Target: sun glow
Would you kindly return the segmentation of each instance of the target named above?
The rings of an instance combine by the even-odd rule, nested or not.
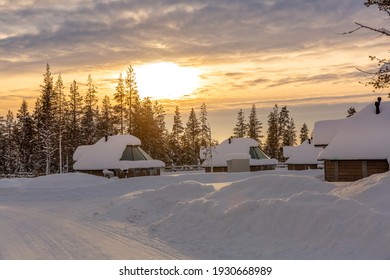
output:
[[[153,99],[179,99],[184,96],[193,94],[200,85],[200,80],[199,76],[202,72],[200,70],[192,67],[183,67],[174,63],[162,62],[160,63],[147,64],[136,67],[135,68],[136,79],[139,93],[141,97],[149,97]]]

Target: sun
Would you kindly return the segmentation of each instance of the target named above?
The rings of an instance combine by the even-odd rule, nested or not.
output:
[[[145,64],[134,68],[139,93],[141,97],[149,97],[153,99],[179,99],[184,96],[193,94],[200,85],[200,77],[201,72],[199,69],[192,67],[185,67],[169,62],[158,62],[160,63]]]

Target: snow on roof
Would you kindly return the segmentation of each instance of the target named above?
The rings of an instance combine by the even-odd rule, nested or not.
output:
[[[300,145],[299,146],[295,146],[291,155],[287,161],[286,160],[286,164],[320,164],[321,162],[317,160],[317,158],[319,154],[323,149],[315,146],[307,140]]]
[[[160,160],[138,160],[134,161],[124,160],[120,160],[124,151],[127,146],[138,146],[142,143],[138,138],[131,135],[117,135],[113,136],[109,136],[106,142],[104,137],[96,143],[92,145],[78,147],[75,152],[73,158],[76,161],[73,167],[76,170],[94,170],[115,169],[119,169],[123,170],[131,168],[143,168],[162,167],[166,165]]]
[[[283,154],[284,158],[288,158],[292,156],[291,155],[295,152],[294,151],[297,146],[284,146],[283,149]]]
[[[389,159],[390,155],[390,102],[382,102],[380,106],[380,114],[376,114],[374,103],[368,105],[359,112],[354,115],[339,122],[337,132],[331,140],[329,144],[320,154],[318,159],[321,160],[327,159],[332,160],[362,160]]]
[[[212,152],[212,158],[210,158],[210,155],[207,155],[205,160],[202,165],[206,167],[213,165],[214,166],[227,166],[227,162],[228,158],[230,158],[229,154],[250,154],[250,147],[259,147],[259,143],[253,139],[250,138],[229,138],[220,143]],[[250,166],[269,165],[273,165],[277,164],[277,160],[273,159],[269,159],[264,153],[263,159],[250,159]],[[231,140],[229,144],[229,139]]]
[[[328,145],[333,138],[337,133],[339,129],[339,127],[341,123],[344,119],[339,119],[337,120],[329,120],[319,121],[315,122],[314,127],[313,134],[314,136],[313,141],[315,146],[324,146]]]

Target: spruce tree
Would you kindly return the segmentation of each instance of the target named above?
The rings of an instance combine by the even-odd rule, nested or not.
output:
[[[172,165],[178,165],[182,164],[182,154],[183,152],[182,147],[182,143],[181,141],[184,130],[183,124],[181,118],[180,110],[178,106],[176,106],[173,119],[173,123],[172,130],[169,136],[168,143],[169,141],[169,151],[168,151],[170,159]]]
[[[18,158],[19,160],[18,150],[15,142],[14,131],[15,126],[13,113],[9,110],[8,111],[5,122],[4,138],[5,142],[4,152],[5,170],[7,174],[13,174],[18,171],[17,168],[19,162]]]
[[[56,106],[55,104],[56,110],[55,116],[56,122],[56,132],[58,136],[57,138],[58,144],[58,151],[55,153],[58,155],[58,159],[59,173],[63,173],[63,160],[64,148],[63,141],[64,135],[63,135],[65,127],[65,108],[66,104],[65,95],[64,89],[65,89],[62,79],[61,75],[59,74],[54,88],[56,100],[55,99]]]
[[[279,151],[280,147],[279,140],[280,139],[279,124],[278,120],[279,118],[279,108],[277,104],[273,107],[273,109],[268,116],[268,124],[267,137],[265,147],[265,151],[268,156],[272,158],[278,159],[279,157]]]
[[[244,113],[242,109],[240,109],[237,115],[237,122],[235,128],[234,126],[233,133],[234,137],[238,138],[242,138],[246,136],[247,126],[247,125],[245,122],[245,118]]]
[[[44,171],[48,176],[52,171],[52,167],[54,154],[58,148],[56,145],[57,138],[56,129],[56,99],[57,101],[56,93],[53,88],[53,80],[49,64],[47,64],[43,84],[41,87],[41,95],[37,100],[34,112],[34,117],[37,127],[37,146],[36,155],[38,173]]]
[[[16,135],[15,139],[19,154],[20,161],[20,165],[17,169],[21,172],[32,172],[34,167],[33,160],[32,156],[34,152],[33,148],[36,144],[34,140],[35,133],[33,120],[28,110],[28,105],[26,100],[23,101],[19,110],[18,109],[16,125],[17,128],[14,134]]]
[[[97,134],[97,138],[99,139],[106,136],[113,135],[117,133],[117,131],[115,127],[115,122],[113,110],[109,96],[106,95],[103,99],[102,101],[102,105],[100,113],[98,119],[97,130],[98,130]]]
[[[184,139],[184,143],[185,141],[186,145],[184,148],[188,154],[187,158],[188,162],[188,164],[197,164],[199,156],[198,156],[200,148],[200,135],[201,129],[199,121],[193,108],[191,108],[191,111],[188,120],[186,124]]]
[[[251,110],[248,120],[248,124],[247,128],[248,128],[247,132],[247,136],[259,142],[260,147],[261,145],[261,137],[262,137],[261,133],[262,127],[262,123],[258,120],[257,113],[256,109],[255,104],[253,104]]]
[[[127,131],[130,135],[134,133],[134,124],[136,121],[137,117],[140,117],[136,114],[139,110],[139,108],[135,108],[140,105],[140,100],[136,82],[135,73],[133,68],[130,64],[126,72],[125,84],[126,106],[127,107],[126,112],[126,118],[128,123],[127,127]]]
[[[116,115],[117,120],[118,120],[119,127],[119,131],[123,136],[125,129],[126,105],[127,99],[125,94],[124,81],[121,73],[118,79],[118,84],[116,88],[116,92],[114,95],[114,99],[117,103],[114,107],[114,111]]]
[[[204,102],[201,106],[200,111],[199,122],[200,120],[200,130],[201,128],[200,135],[201,138],[200,143],[201,147],[207,147],[211,144],[209,140],[210,138],[210,130],[209,126],[207,122],[207,114],[208,116],[206,104]]]
[[[83,116],[81,121],[81,125],[83,144],[90,145],[96,142],[97,138],[96,133],[97,135],[97,121],[98,113],[97,104],[98,100],[96,95],[97,91],[96,92],[96,87],[93,82],[91,75],[89,75],[87,82],[87,90],[84,99]]]
[[[173,134],[176,141],[179,142],[180,137],[184,131],[184,129],[183,124],[181,118],[180,110],[178,106],[176,106],[174,114],[173,122],[172,133]]]
[[[300,134],[299,139],[300,137],[300,142],[301,144],[308,139],[309,139],[309,131],[307,126],[305,122],[300,129]]]
[[[82,145],[83,143],[81,127],[82,110],[83,106],[83,99],[79,91],[78,85],[75,80],[71,83],[69,94],[69,98],[66,105],[66,148],[64,161],[66,162],[67,170],[71,170],[72,161],[73,155],[78,146]]]

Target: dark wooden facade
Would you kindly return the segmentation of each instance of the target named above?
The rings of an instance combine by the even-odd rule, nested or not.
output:
[[[276,165],[261,165],[257,166],[250,166],[250,171],[252,172],[256,171],[273,170],[276,168]],[[221,167],[213,167],[213,172],[228,172],[227,165],[226,167],[222,166],[223,167],[219,166]],[[211,167],[205,167],[205,171],[206,173],[211,172]]]
[[[287,164],[288,168],[288,170],[305,170],[314,169],[318,169],[318,165],[316,164]]]
[[[122,178],[138,177],[143,176],[156,176],[160,175],[161,171],[161,168],[134,168],[132,169],[124,170],[120,170],[116,169],[114,170],[109,170],[115,174],[113,175]],[[103,170],[79,170],[79,172],[85,173],[98,176],[104,176]]]
[[[379,173],[383,173],[389,171],[389,164],[387,160],[325,160],[325,180],[332,182],[343,182],[354,181]]]

